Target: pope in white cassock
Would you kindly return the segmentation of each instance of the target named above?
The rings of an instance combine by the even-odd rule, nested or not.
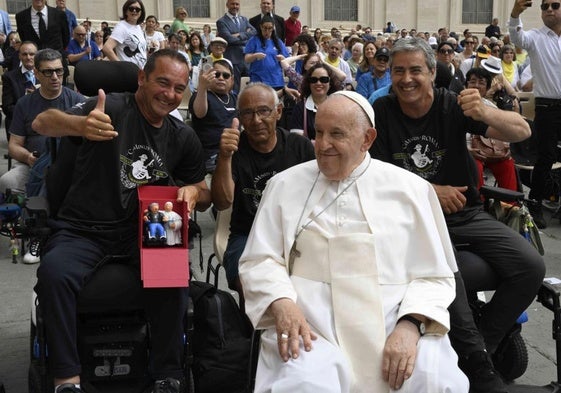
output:
[[[376,136],[373,109],[363,97],[353,92],[341,91],[331,95],[317,110],[315,148],[317,160],[295,166],[273,177],[266,188],[243,255],[240,261],[240,276],[244,290],[246,312],[256,328],[263,329],[255,392],[293,393],[356,392],[384,393],[389,391],[467,393],[469,385],[467,379],[457,366],[457,357],[448,340],[449,318],[447,308],[455,296],[453,271],[458,270],[440,205],[431,185],[419,177],[395,166],[370,158],[368,151]]]

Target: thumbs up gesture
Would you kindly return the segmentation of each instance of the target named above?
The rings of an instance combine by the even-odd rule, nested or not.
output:
[[[94,109],[86,116],[86,126],[84,132],[84,137],[90,140],[97,141],[103,141],[110,140],[118,136],[118,133],[114,131],[114,128],[111,122],[111,118],[105,113],[105,107],[106,97],[105,92],[101,89],[99,89],[97,103]]]
[[[224,157],[231,157],[238,149],[239,140],[240,136],[239,125],[239,121],[237,118],[233,118],[231,128],[225,128],[221,136],[220,147],[220,155]]]

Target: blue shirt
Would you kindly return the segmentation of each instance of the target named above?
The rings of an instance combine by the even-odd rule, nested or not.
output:
[[[274,88],[282,88],[285,84],[282,69],[279,62],[276,57],[279,53],[287,58],[289,55],[284,44],[279,40],[280,51],[279,52],[273,43],[272,39],[267,39],[265,48],[263,48],[260,38],[258,36],[254,36],[248,41],[244,50],[244,54],[255,53],[265,53],[266,57],[262,60],[256,60],[250,63],[249,76],[251,82],[262,82]]]
[[[356,88],[356,92],[360,93],[363,96],[368,99],[374,91],[391,84],[391,78],[389,69],[387,69],[383,76],[379,78],[370,73],[363,74],[358,80]]]
[[[88,40],[86,46],[80,48],[80,44],[73,38],[69,43],[67,50],[66,50],[68,54],[79,54],[83,52],[87,46],[91,46],[91,51],[89,55],[85,55],[81,57],[78,61],[74,62],[73,64],[83,61],[89,60],[93,60],[101,56],[99,49],[96,43],[91,40]]]

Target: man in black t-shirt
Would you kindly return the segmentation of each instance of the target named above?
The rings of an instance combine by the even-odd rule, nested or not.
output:
[[[455,245],[469,243],[469,251],[480,256],[497,273],[500,283],[493,297],[483,308],[478,333],[466,300],[461,277],[457,278],[457,297],[450,307],[451,325],[450,338],[459,358],[459,364],[470,380],[472,392],[506,392],[504,385],[493,369],[488,356],[496,351],[500,342],[522,312],[531,304],[544,277],[545,269],[543,260],[536,250],[518,234],[483,211],[477,188],[477,171],[466,145],[466,133],[470,132],[506,141],[516,142],[529,137],[530,131],[526,122],[516,112],[502,111],[485,105],[476,89],[465,89],[458,96],[445,89],[433,89],[436,64],[433,51],[424,40],[415,38],[397,42],[391,52],[390,65],[392,80],[392,94],[377,100],[375,104],[377,138],[370,150],[372,156],[404,168],[422,177],[433,184],[445,215],[451,240]]]
[[[177,191],[177,202],[186,202],[189,210],[205,210],[210,204],[210,192],[204,180],[205,173],[203,149],[193,130],[169,115],[180,103],[188,82],[188,64],[182,55],[165,48],[152,55],[139,75],[137,93],[107,94],[100,90],[99,95],[73,108],[67,113],[55,110],[49,110],[38,116],[33,123],[33,129],[42,134],[52,136],[67,136],[77,149],[73,171],[64,175],[71,176],[71,185],[62,197],[61,207],[52,225],[54,232],[45,246],[42,261],[37,273],[38,279],[36,290],[44,312],[49,348],[49,365],[55,380],[55,393],[68,392],[80,392],[80,363],[76,346],[76,298],[83,286],[84,278],[94,270],[98,262],[106,255],[130,255],[133,262],[139,263],[138,239],[139,229],[137,187],[144,184],[163,185],[184,185]],[[181,390],[183,347],[183,318],[186,310],[187,294],[186,288],[145,288],[145,305],[151,332],[150,376],[155,380],[154,391],[175,393]]]
[[[211,191],[213,203],[218,210],[224,210],[232,206],[232,214],[228,244],[223,260],[230,288],[239,292],[243,304],[241,285],[238,276],[238,263],[248,237],[264,189],[268,180],[276,174],[290,167],[315,158],[314,150],[310,140],[302,136],[277,127],[277,122],[281,117],[282,109],[275,91],[270,87],[261,83],[250,84],[243,90],[238,99],[239,120],[235,117],[231,128],[225,129],[222,135],[216,169],[212,179]],[[244,130],[241,134],[238,129],[240,120]]]

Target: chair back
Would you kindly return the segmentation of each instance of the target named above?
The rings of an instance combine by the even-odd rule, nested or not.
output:
[[[120,61],[82,61],[76,65],[74,73],[74,80],[77,90],[82,94],[88,96],[96,96],[98,93],[98,89],[103,89],[106,93],[115,92],[135,92],[138,87],[138,77],[139,67],[130,62]]]

